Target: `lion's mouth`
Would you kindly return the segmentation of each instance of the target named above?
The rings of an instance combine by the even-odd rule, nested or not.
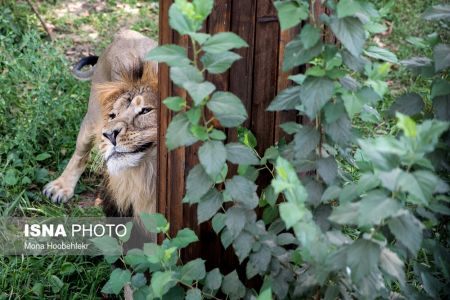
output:
[[[129,155],[134,154],[140,153],[145,151],[152,147],[152,146],[156,144],[153,142],[150,142],[146,143],[137,147],[137,148],[132,151],[119,151],[113,150],[110,155],[106,158],[106,164],[110,159],[114,158],[115,159]]]

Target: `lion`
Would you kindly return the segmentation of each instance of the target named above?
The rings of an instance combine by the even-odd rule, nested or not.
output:
[[[122,30],[115,35],[113,41],[99,57],[90,57],[82,59],[74,69],[74,76],[83,80],[92,80],[91,89],[87,113],[84,118],[77,138],[75,150],[67,166],[60,176],[46,185],[43,190],[44,195],[57,203],[64,203],[73,197],[76,185],[85,168],[90,152],[94,145],[98,146],[106,165],[106,193],[117,209],[119,215],[128,216],[130,211],[135,216],[139,216],[141,212],[155,212],[156,208],[157,125],[158,94],[157,89],[157,62],[143,62],[144,55],[158,45],[155,41],[131,30]],[[90,71],[82,72],[81,68],[87,64],[94,65]]]

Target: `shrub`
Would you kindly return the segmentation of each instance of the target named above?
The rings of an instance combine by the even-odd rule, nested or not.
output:
[[[169,64],[171,81],[188,92],[191,100],[173,96],[163,101],[166,106],[177,113],[168,127],[165,144],[170,149],[201,143],[198,152],[200,163],[192,168],[187,177],[185,203],[197,204],[197,218],[199,223],[210,220],[224,247],[232,247],[245,271],[245,279],[235,271],[223,275],[218,268],[206,272],[204,260],[198,259],[181,264],[179,250],[198,239],[188,228],[179,231],[176,237],[168,236],[169,223],[159,214],[142,216],[149,232],[163,232],[167,237],[160,246],[155,243],[145,244],[143,250],[136,249],[121,258],[131,269],[115,269],[103,291],[118,294],[124,285],[130,281],[136,299],[152,298],[187,299],[213,298],[225,295],[231,299],[258,297],[258,299],[312,297],[329,299],[342,298],[388,298],[402,295],[406,297],[443,297],[448,293],[444,288],[449,280],[447,235],[443,216],[448,215],[448,186],[435,167],[445,162],[444,158],[435,158],[434,154],[448,148],[440,139],[448,130],[448,117],[440,107],[441,103],[448,105],[448,85],[443,83],[449,63],[444,51],[449,45],[435,46],[435,61],[414,60],[410,65],[438,73],[439,92],[435,90],[433,100],[438,119],[432,118],[417,122],[398,107],[394,107],[397,134],[362,138],[352,129],[352,121],[378,123],[381,117],[375,107],[389,89],[384,79],[392,64],[397,64],[397,57],[388,50],[374,46],[365,46],[368,34],[383,31],[384,26],[374,5],[366,1],[327,1],[326,6],[331,12],[302,27],[301,32],[286,47],[283,66],[286,71],[307,63],[312,66],[304,73],[291,76],[294,85],[280,92],[268,107],[268,111],[293,110],[312,121],[306,124],[286,123],[280,126],[294,138],[291,143],[274,145],[260,155],[254,149],[254,138],[248,130],[242,128],[240,142],[225,143],[226,135],[217,122],[224,128],[239,127],[248,115],[238,97],[228,92],[216,91],[216,86],[205,80],[204,73],[224,73],[239,56],[229,50],[246,46],[246,42],[230,31],[211,35],[198,32],[213,7],[213,0],[176,0],[169,10],[170,26],[181,35],[189,35],[195,58],[190,59],[182,47],[175,45],[163,45],[151,51],[146,58]],[[287,0],[275,2],[282,30],[298,25],[309,17],[309,1]],[[267,169],[273,176],[270,185],[258,187],[255,183],[258,173],[254,166]],[[449,19],[446,7],[434,7],[427,17]],[[331,31],[340,42],[336,44],[324,43],[321,38],[323,28]],[[247,288],[248,278],[260,277],[263,283],[259,290]],[[228,164],[239,165],[238,174],[228,174]],[[346,168],[358,170],[356,176],[348,176]],[[259,206],[263,210],[262,219],[255,213]],[[151,272],[151,279],[148,283],[143,272]],[[117,255],[107,259],[115,262],[121,255]]]

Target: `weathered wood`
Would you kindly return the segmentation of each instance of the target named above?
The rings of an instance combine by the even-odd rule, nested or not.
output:
[[[251,117],[251,128],[254,132],[258,142],[257,150],[261,153],[274,142],[275,114],[271,112],[267,112],[266,109],[275,96],[277,91],[278,58],[279,40],[279,25],[277,21],[276,12],[272,1],[257,1],[256,26],[254,51],[253,88],[252,106]]]
[[[272,0],[216,0],[213,12],[208,19],[203,31],[212,34],[225,31],[232,31],[241,37],[248,43],[249,47],[235,50],[243,58],[234,63],[229,72],[219,75],[206,74],[206,79],[214,83],[218,91],[230,90],[243,101],[249,116],[244,125],[253,131],[258,141],[257,149],[260,153],[284,136],[278,125],[284,122],[298,119],[295,112],[285,112],[279,113],[267,112],[266,109],[277,93],[291,84],[288,78],[290,73],[282,71],[282,63],[285,46],[298,32],[298,28],[281,32]],[[209,223],[197,225],[195,206],[181,205],[185,190],[185,179],[190,169],[199,162],[197,156],[199,144],[168,152],[165,146],[165,132],[174,114],[161,104],[159,118],[160,129],[159,160],[158,211],[164,214],[171,224],[172,235],[182,227],[189,227],[196,231],[201,241],[189,247],[183,254],[184,259],[199,257],[206,259],[208,268],[219,266],[224,274],[236,267],[236,257],[232,251],[225,251]],[[169,28],[168,13],[172,0],[160,0],[160,44],[174,43],[188,48],[188,54],[192,57],[192,49],[186,37],[181,37]],[[168,67],[161,63],[159,71],[160,100],[174,95],[187,96],[185,91],[171,84]],[[312,8],[317,18],[324,10],[316,0]],[[227,130],[228,142],[237,140],[237,131]],[[270,177],[263,173],[260,182],[268,183]],[[230,176],[236,172],[236,167],[230,165]]]
[[[280,34],[278,64],[277,93],[291,85],[291,81],[287,78],[298,71],[298,67],[293,71],[286,72],[282,70],[284,55],[284,51],[286,46],[299,32],[298,28],[293,28],[286,31],[282,31]],[[285,134],[279,126],[281,124],[290,121],[296,121],[297,117],[296,111],[284,111],[275,113],[275,142],[278,142],[284,136],[286,140],[290,140],[292,138]]]

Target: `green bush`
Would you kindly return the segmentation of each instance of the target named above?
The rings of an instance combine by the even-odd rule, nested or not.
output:
[[[309,17],[313,23],[302,27],[301,33],[286,46],[283,68],[287,70],[307,63],[312,66],[304,73],[291,76],[294,85],[280,92],[269,106],[268,111],[292,110],[314,121],[307,125],[290,122],[281,125],[282,129],[293,137],[293,141],[269,147],[261,157],[254,149],[256,141],[250,131],[240,127],[239,143],[224,143],[227,134],[213,125],[216,120],[225,128],[235,128],[242,124],[248,115],[241,101],[233,93],[217,91],[211,82],[205,81],[204,73],[224,73],[239,56],[229,50],[246,46],[245,42],[235,34],[228,32],[211,35],[198,32],[213,7],[213,0],[176,0],[169,10],[170,26],[179,33],[190,37],[194,59],[188,59],[185,48],[175,45],[163,45],[151,51],[146,58],[169,64],[171,81],[187,91],[192,101],[178,97],[165,98],[164,105],[177,113],[168,127],[165,143],[169,149],[201,143],[198,152],[200,163],[192,168],[187,176],[185,203],[197,204],[197,218],[199,223],[210,220],[224,247],[232,247],[246,273],[244,279],[235,271],[223,276],[217,268],[207,272],[201,258],[180,265],[179,250],[198,239],[190,229],[183,229],[173,238],[167,235],[169,223],[159,214],[141,216],[149,232],[166,232],[166,238],[160,246],[154,243],[145,244],[143,250],[134,249],[121,259],[132,268],[125,270],[114,270],[103,292],[118,294],[126,283],[131,283],[136,299],[154,298],[187,299],[213,298],[224,294],[231,299],[254,297],[260,299],[283,298],[388,298],[400,296],[408,298],[441,297],[449,296],[445,288],[449,281],[448,240],[445,218],[449,213],[449,187],[438,171],[446,157],[434,155],[441,150],[448,156],[448,144],[442,144],[442,137],[448,134],[448,96],[447,71],[449,66],[447,45],[434,46],[434,61],[421,59],[408,64],[428,72],[437,73],[432,95],[436,119],[429,115],[419,123],[405,114],[412,109],[418,114],[424,105],[411,105],[410,97],[403,97],[395,103],[390,113],[396,116],[395,135],[384,135],[363,139],[352,128],[352,121],[376,125],[382,117],[375,107],[389,90],[385,79],[391,65],[399,62],[392,52],[374,45],[365,46],[368,35],[385,31],[381,16],[374,5],[367,1],[327,1],[326,5],[331,12],[317,20],[310,13],[308,1],[297,0],[275,1],[282,30],[295,26]],[[259,175],[255,166],[266,169],[274,176],[269,186],[258,186],[254,183]],[[448,6],[432,7],[425,17],[449,20]],[[321,41],[323,26],[339,39],[340,44],[327,44]],[[256,275],[264,281],[259,290],[249,289],[244,284]],[[228,176],[228,163],[239,165],[238,174]],[[150,283],[145,280],[144,270],[153,274]],[[258,218],[255,210],[259,207],[263,209],[262,219]],[[356,170],[356,174],[347,174],[346,169]],[[206,111],[211,113],[212,119],[205,119]],[[114,262],[119,256],[107,258]]]

